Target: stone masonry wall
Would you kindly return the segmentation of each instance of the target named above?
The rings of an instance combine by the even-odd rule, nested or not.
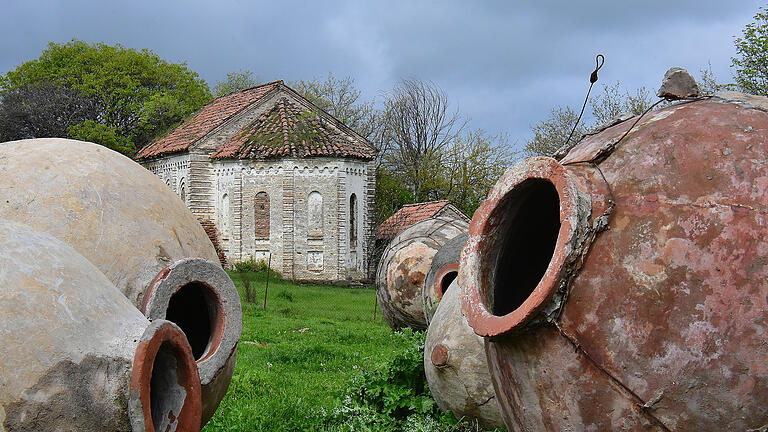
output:
[[[263,161],[218,161],[214,163],[215,183],[215,203],[214,220],[219,230],[222,246],[230,263],[250,258],[268,260],[272,254],[272,266],[280,271],[284,277],[299,280],[337,281],[366,279],[367,249],[366,239],[371,226],[368,190],[368,166],[366,162],[333,158],[314,158],[308,159],[282,158]],[[349,201],[353,192],[357,198],[357,242],[352,248],[349,241],[350,219]],[[266,224],[270,225],[268,237],[264,238],[262,230]],[[262,210],[258,203],[266,203],[267,213]],[[321,202],[321,208],[311,208]]]
[[[239,193],[239,189],[236,185],[235,178],[240,174],[236,174],[240,168],[238,164],[214,164],[213,169],[214,180],[211,200],[213,209],[210,213],[210,218],[215,224],[219,232],[220,243],[229,263],[240,261],[238,242],[235,237],[238,231],[235,227],[234,222],[234,208],[235,196]]]
[[[185,195],[188,196],[188,183],[190,162],[190,158],[189,154],[184,154],[180,155],[174,155],[141,163],[144,167],[165,182],[177,195],[181,196],[181,188],[183,184],[186,188]]]
[[[293,217],[294,237],[294,278],[301,280],[326,280],[331,281],[343,279],[343,270],[339,263],[339,243],[343,230],[339,230],[340,219],[338,194],[340,169],[338,160],[297,160],[293,166],[295,207]],[[312,203],[308,199],[311,193],[315,193],[315,199]]]

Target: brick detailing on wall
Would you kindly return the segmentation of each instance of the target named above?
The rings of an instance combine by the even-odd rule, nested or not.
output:
[[[243,252],[243,221],[244,217],[243,212],[243,197],[242,174],[240,173],[234,177],[234,182],[232,190],[232,224],[231,228],[232,234],[232,247],[231,251],[238,257],[238,260],[244,260],[248,258]]]
[[[363,254],[366,258],[367,274],[367,278],[371,280],[375,279],[376,267],[378,263],[378,257],[375,252],[376,224],[375,199],[376,179],[376,170],[375,159],[367,163],[366,172],[366,200],[365,198],[366,209],[360,214],[366,214],[364,221],[364,232],[365,237]]]
[[[214,211],[213,180],[213,168],[206,154],[190,153],[189,170],[187,205],[192,213],[199,218],[204,219],[212,219]]]
[[[346,208],[345,204],[346,198],[346,175],[343,170],[339,170],[337,184],[337,205],[335,210],[337,213],[337,231],[338,235],[337,252],[338,265],[336,275],[336,279],[338,280],[342,279],[342,269],[346,269],[347,264],[346,262],[348,246],[346,242],[347,227],[346,220]]]
[[[254,198],[254,236],[256,240],[269,240],[270,232],[270,202],[268,194],[265,192],[258,192]]]
[[[283,174],[283,182],[282,186],[283,198],[283,211],[282,215],[283,235],[283,277],[294,279],[294,219],[295,214],[294,205],[295,196],[294,185],[294,173],[292,169],[286,169]]]
[[[180,196],[179,185],[188,178],[189,170],[189,155],[185,154],[147,161],[142,161],[143,166],[159,178],[171,189]],[[189,190],[187,185],[187,192]]]
[[[223,250],[221,249],[218,237],[218,232],[216,228],[215,223],[211,220],[199,220],[199,221],[212,243],[222,266],[226,268],[227,264],[226,256]]]
[[[201,220],[211,220],[216,225],[218,245],[224,252],[227,262],[231,264],[250,257],[267,260],[271,252],[273,267],[283,273],[287,279],[334,282],[370,280],[370,246],[366,240],[370,238],[373,214],[373,194],[375,190],[375,166],[366,162],[333,158],[283,158],[259,161],[201,161],[202,152],[195,148],[192,153],[170,157],[167,161],[152,161],[145,164],[172,187],[184,180],[193,186],[192,196],[188,193],[187,205],[194,206],[195,213]],[[269,238],[257,238],[256,215],[256,195],[265,191],[269,198]],[[350,245],[349,202],[353,192],[358,198],[358,241],[355,248]],[[313,191],[322,195],[323,207],[317,217],[309,217],[309,198]],[[191,175],[188,167],[190,158],[194,159]],[[210,191],[199,189],[212,182]]]

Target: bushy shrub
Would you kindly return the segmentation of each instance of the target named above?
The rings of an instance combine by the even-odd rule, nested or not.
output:
[[[234,270],[237,271],[242,282],[246,297],[247,302],[254,302],[254,294],[251,285],[252,275],[261,272],[268,273],[268,277],[275,279],[280,279],[281,275],[273,269],[270,269],[267,262],[262,259],[257,261],[253,257],[249,257],[249,259],[234,263]]]
[[[360,375],[356,376],[344,393],[341,405],[326,413],[326,429],[336,431],[432,431],[445,430],[447,425],[455,425],[457,422],[451,414],[441,412],[434,401],[429,390],[424,371],[423,356],[425,333],[406,330],[399,334],[407,348],[388,362],[363,371]]]
[[[237,262],[234,265],[234,269],[240,273],[247,272],[251,272],[256,273],[266,271],[268,267],[267,263],[264,259],[256,260],[252,257],[250,257],[246,260]],[[275,272],[273,269],[273,275]]]
[[[294,297],[290,292],[283,290],[278,293],[277,297],[287,301],[289,302],[293,302],[294,301]]]

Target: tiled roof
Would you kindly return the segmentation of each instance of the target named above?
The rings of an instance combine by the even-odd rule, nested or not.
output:
[[[437,201],[425,202],[405,205],[386,220],[377,228],[377,239],[392,239],[410,226],[434,216],[441,210],[451,203],[448,199]]]
[[[136,158],[141,159],[159,156],[186,150],[195,142],[223,123],[234,115],[263,97],[283,82],[277,81],[242,90],[216,99],[204,106],[189,119],[167,134],[144,147],[138,152]]]
[[[306,157],[317,156],[334,156],[365,159],[374,159],[376,150],[365,141],[354,137],[340,130],[339,126],[283,96],[268,110],[261,115],[253,122],[228,139],[211,157],[215,159],[232,158],[247,159],[254,158],[258,159],[282,156]]]

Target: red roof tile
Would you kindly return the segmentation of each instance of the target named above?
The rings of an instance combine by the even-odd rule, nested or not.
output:
[[[223,123],[234,115],[255,102],[280,85],[283,81],[277,81],[242,90],[216,99],[204,106],[188,120],[164,136],[150,143],[138,152],[136,158],[141,159],[159,156],[186,150],[195,142]]]
[[[235,134],[210,156],[215,159],[232,158],[248,159],[253,158],[258,159],[283,156],[305,157],[318,156],[334,156],[367,159],[374,159],[376,150],[364,140],[360,140],[341,130],[332,122],[294,102],[285,97],[278,99],[272,108],[265,112],[253,122]]]
[[[438,212],[450,204],[450,200],[442,200],[438,201],[425,202],[405,205],[377,227],[377,239],[391,239],[393,238],[409,227],[417,223],[435,216]]]
[[[319,109],[311,111],[286,97],[282,97],[256,120],[232,136],[210,156],[215,159],[236,158],[266,158],[284,156],[304,157],[313,156],[336,156],[370,160],[376,156],[376,149],[366,140],[353,133],[331,115],[319,115]],[[191,145],[240,112],[264,98],[274,89],[280,87],[297,98],[302,97],[284,85],[282,81],[276,81],[218,98],[208,104],[174,130],[144,147],[138,152],[136,159],[150,158],[188,150]]]

